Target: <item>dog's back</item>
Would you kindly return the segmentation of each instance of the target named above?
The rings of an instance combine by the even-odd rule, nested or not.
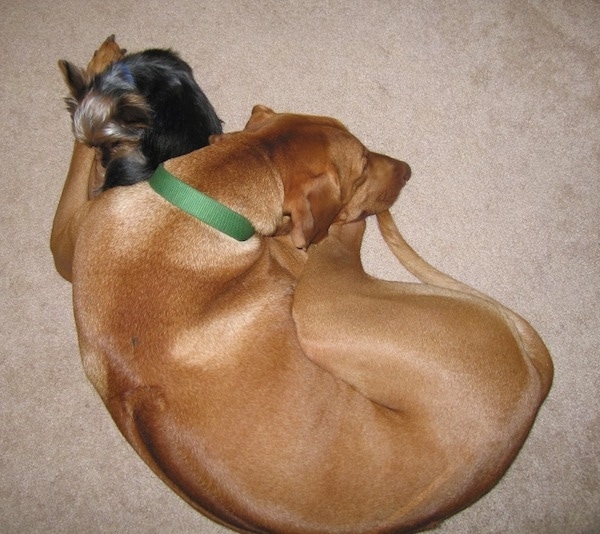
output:
[[[131,78],[136,91],[144,98],[150,111],[150,126],[144,129],[140,144],[140,150],[145,159],[142,164],[138,158],[115,158],[107,167],[105,189],[118,185],[125,185],[149,178],[160,163],[174,157],[185,154],[207,145],[209,135],[222,132],[221,122],[208,99],[194,79],[191,68],[174,53],[168,50],[152,49],[131,55],[110,67]]]

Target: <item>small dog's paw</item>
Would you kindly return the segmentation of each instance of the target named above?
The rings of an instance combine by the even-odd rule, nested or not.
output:
[[[121,48],[115,41],[115,35],[109,36],[95,52],[87,67],[87,74],[91,77],[104,71],[114,62],[120,60],[126,54],[126,50]]]

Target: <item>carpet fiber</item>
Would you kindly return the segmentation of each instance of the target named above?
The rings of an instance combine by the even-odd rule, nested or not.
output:
[[[198,80],[230,131],[242,128],[254,103],[263,103],[277,110],[330,115],[342,120],[369,148],[408,161],[414,174],[392,211],[409,242],[434,265],[500,300],[529,319],[551,349],[556,369],[555,383],[518,458],[497,486],[473,506],[442,524],[438,533],[577,534],[600,532],[600,362],[599,358],[600,226],[600,3],[590,0],[323,1],[251,0],[208,2],[185,0],[80,1],[2,0],[0,26],[2,81],[0,85],[0,261],[2,306],[0,312],[0,533],[224,533],[228,531],[197,514],[154,476],[122,438],[82,371],[73,323],[70,286],[55,273],[48,245],[50,226],[69,162],[72,140],[68,115],[61,99],[67,93],[55,62],[61,57],[85,66],[94,49],[112,32],[130,52],[150,47],[173,47],[191,64]],[[409,280],[370,223],[363,252],[367,271],[382,278]]]

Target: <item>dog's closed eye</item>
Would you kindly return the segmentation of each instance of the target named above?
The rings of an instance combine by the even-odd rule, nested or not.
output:
[[[368,176],[368,171],[367,173],[369,163],[368,158],[368,153],[369,152],[365,151],[361,159],[361,164],[358,177],[354,182],[351,187],[351,192],[353,193],[363,185],[366,181]]]
[[[102,165],[106,168],[110,161],[118,151],[121,144],[122,143],[117,142],[109,143],[100,147],[97,147],[101,150],[102,156]]]

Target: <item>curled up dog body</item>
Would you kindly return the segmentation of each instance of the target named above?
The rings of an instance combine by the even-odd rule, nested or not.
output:
[[[102,72],[92,76],[86,71],[62,59],[59,65],[71,94],[65,101],[73,120],[73,129],[76,139],[98,150],[100,183],[96,183],[90,195],[120,185],[129,185],[148,179],[161,162],[206,146],[210,135],[222,133],[222,124],[211,103],[194,79],[191,67],[171,50],[151,49],[125,56],[111,64]]]
[[[425,262],[402,240],[388,213],[412,173],[407,163],[368,150],[343,124],[333,118],[281,113],[256,105],[243,131],[211,136],[209,147],[167,161],[147,183],[142,179],[130,188],[112,187],[91,201],[87,195],[91,148],[77,143],[54,223],[52,245],[58,271],[73,284],[73,302],[83,368],[125,438],[156,475],[195,509],[238,532],[273,534],[395,534],[421,531],[466,507],[492,488],[515,458],[550,387],[553,373],[551,358],[541,339],[523,319],[490,299],[451,279]],[[421,280],[421,285],[382,281],[365,274],[359,257],[366,217],[377,214],[386,241],[404,266]],[[156,178],[185,186],[242,217],[252,229],[247,239],[238,240],[160,193]],[[128,76],[117,69],[112,76]]]

